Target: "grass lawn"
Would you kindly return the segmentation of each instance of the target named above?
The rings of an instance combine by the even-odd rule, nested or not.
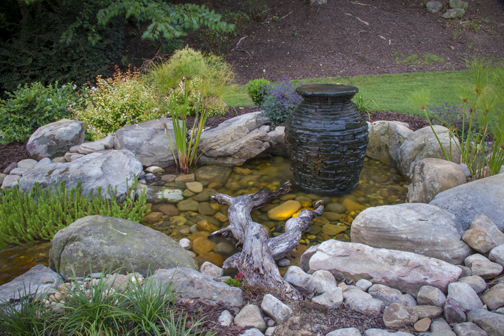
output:
[[[409,102],[408,96],[416,90],[423,88],[430,90],[431,94],[430,106],[441,106],[445,102],[460,105],[461,101],[458,94],[460,85],[470,81],[468,77],[469,71],[454,71],[448,72],[407,73],[403,74],[377,75],[346,77],[319,78],[304,80],[310,83],[336,83],[357,86],[361,95],[370,110],[383,110],[418,115],[420,114],[420,110]],[[240,106],[251,106],[254,105],[246,93],[245,86],[241,86],[244,96],[227,102],[229,106],[233,107]]]

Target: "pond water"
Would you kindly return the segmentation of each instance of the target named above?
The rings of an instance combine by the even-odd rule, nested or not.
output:
[[[268,216],[268,211],[286,200],[298,200],[303,207],[310,207],[316,200],[323,199],[327,208],[324,214],[314,220],[310,229],[302,235],[300,244],[307,246],[312,246],[329,239],[349,241],[352,221],[362,210],[369,207],[402,203],[406,202],[407,188],[407,181],[394,169],[372,159],[366,158],[360,177],[358,186],[349,193],[335,197],[321,196],[305,193],[295,188],[288,194],[259,209],[254,210],[251,214],[253,220],[267,227],[272,236],[281,235],[285,221],[272,220]],[[198,230],[197,228],[203,229],[205,225],[210,226],[209,231],[227,225],[227,208],[204,199],[199,201],[199,210],[180,211],[171,205],[172,210],[176,212],[175,216],[165,215],[155,222],[143,224],[167,234],[177,241],[183,238],[189,238],[193,243],[192,249],[197,255],[196,260],[200,263],[207,260],[219,265],[229,256],[236,252],[233,242],[221,237],[207,238],[208,232]],[[284,179],[293,180],[288,159],[279,157],[268,159],[251,161],[240,167],[235,168],[228,179],[226,184],[216,191],[233,196],[253,193],[263,188],[276,189]],[[0,285],[10,281],[38,264],[48,265],[48,255],[50,244],[46,242],[25,247],[17,246],[0,251]],[[152,211],[158,211],[163,204],[153,204]]]

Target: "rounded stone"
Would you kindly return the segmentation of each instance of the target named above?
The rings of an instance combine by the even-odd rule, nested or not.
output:
[[[197,193],[201,193],[203,190],[203,184],[199,182],[186,182],[186,187],[192,192]]]
[[[326,210],[329,212],[339,213],[337,214],[345,213],[346,209],[342,204],[338,203],[330,203],[326,205]]]
[[[193,241],[193,245],[192,249],[196,254],[201,255],[202,255],[211,251],[214,249],[216,244],[203,237],[199,237]]]
[[[322,227],[322,231],[330,236],[333,236],[345,231],[349,228],[348,227],[343,225],[339,225],[327,224]]]
[[[286,220],[292,217],[292,215],[296,213],[297,211],[301,209],[301,203],[297,201],[293,200],[288,200],[282,204],[268,211],[268,217],[273,220],[277,220],[281,221]]]
[[[199,202],[192,200],[184,200],[177,203],[177,207],[179,210],[180,211],[198,211]]]

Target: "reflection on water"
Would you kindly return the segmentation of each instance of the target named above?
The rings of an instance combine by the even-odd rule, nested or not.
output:
[[[348,241],[352,220],[364,209],[369,207],[402,203],[406,202],[407,182],[396,170],[372,159],[366,158],[358,186],[348,194],[335,197],[323,197],[302,192],[294,187],[290,193],[251,213],[253,220],[267,227],[272,236],[281,235],[285,221],[271,220],[266,212],[285,200],[294,199],[300,202],[305,208],[322,198],[326,205],[326,211],[322,216],[314,220],[310,229],[302,235],[301,244],[311,246],[329,239]],[[161,220],[148,226],[167,234],[177,241],[183,238],[189,238],[193,243],[193,251],[199,256],[195,257],[199,263],[208,260],[221,265],[224,259],[236,252],[233,242],[221,237],[207,239],[208,233],[198,230],[197,224],[203,221],[218,228],[230,224],[223,218],[218,219],[219,214],[227,215],[227,207],[211,203],[205,207],[200,207],[198,211],[184,211],[174,216],[164,215]],[[280,157],[264,160],[254,160],[234,169],[226,184],[217,191],[234,196],[258,192],[261,188],[276,189],[284,179],[293,180],[288,160]],[[0,284],[5,283],[22,274],[37,264],[48,265],[48,253],[51,243],[44,243],[26,247],[13,247],[0,252]],[[154,206],[155,212],[158,206]]]

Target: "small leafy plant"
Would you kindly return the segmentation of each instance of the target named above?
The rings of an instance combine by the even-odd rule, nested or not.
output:
[[[7,92],[9,99],[6,101],[0,101],[0,128],[2,135],[0,142],[5,145],[15,141],[26,141],[32,134],[38,128],[49,123],[57,121],[70,116],[69,107],[73,105],[78,106],[83,102],[76,93],[74,85],[68,84],[58,88],[58,83],[52,84],[45,86],[40,83],[34,83],[29,85],[19,86],[17,90],[13,93]]]
[[[282,82],[275,83],[270,86],[263,89],[265,96],[263,103],[261,105],[264,111],[263,113],[269,117],[270,121],[273,126],[283,124],[294,109],[302,100],[301,96],[296,93],[296,88],[304,84],[305,83],[293,83],[284,78]]]
[[[243,273],[240,272],[235,275],[234,279],[232,278],[230,278],[224,281],[224,283],[228,284],[229,286],[236,287],[240,287],[240,286],[244,280],[243,277]]]
[[[269,80],[262,78],[258,79],[257,79],[249,81],[246,88],[249,95],[256,106],[260,106],[263,102],[265,98],[266,90],[268,88],[271,86],[271,82]]]
[[[75,118],[82,121],[86,124],[86,132],[92,136],[90,137],[94,140],[100,139],[127,125],[144,122],[161,117],[166,115],[166,111],[160,103],[157,95],[153,88],[147,85],[139,79],[139,73],[134,71],[128,70],[122,73],[117,67],[114,75],[110,78],[104,79],[98,75],[96,79],[96,87],[91,87],[84,96],[86,100],[86,106],[77,106],[71,109]]]

